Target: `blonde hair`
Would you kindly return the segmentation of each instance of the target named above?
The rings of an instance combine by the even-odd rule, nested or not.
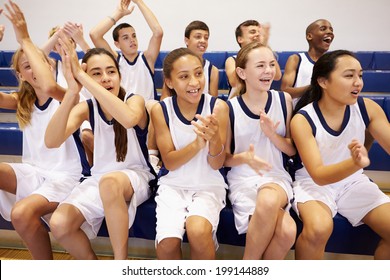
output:
[[[24,129],[23,128],[30,124],[31,119],[31,115],[33,108],[34,104],[37,100],[37,96],[34,88],[26,81],[20,81],[18,75],[16,75],[19,81],[18,99],[16,113],[16,117],[19,124],[20,128]],[[19,62],[21,58],[24,53],[20,47],[14,54],[12,58],[12,67],[16,74],[20,72]],[[50,64],[48,57],[40,50],[38,50],[42,55],[45,60]]]

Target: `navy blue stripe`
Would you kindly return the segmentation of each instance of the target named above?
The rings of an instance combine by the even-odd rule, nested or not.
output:
[[[86,101],[89,109],[89,121],[91,125],[92,131],[94,131],[94,127],[95,125],[94,120],[94,116],[93,103],[91,99],[87,99]]]
[[[249,117],[253,119],[260,119],[260,116],[253,113],[252,113],[245,103],[241,95],[237,97],[238,102],[244,113]]]
[[[231,131],[231,143],[230,148],[231,154],[233,154],[235,149],[235,140],[234,133],[235,135],[234,129],[235,117],[233,107],[231,103],[232,102],[228,100],[227,103],[229,107],[229,115]]]
[[[178,105],[177,101],[177,97],[175,94],[172,98],[174,110],[177,116],[181,122],[187,125],[191,125],[191,121],[187,120],[182,114]],[[197,114],[201,114],[205,100],[205,95],[203,94],[201,94],[201,99],[200,99],[196,113]],[[196,120],[196,118],[192,119],[195,120]]]
[[[267,91],[268,95],[267,101],[265,107],[265,109],[264,109],[266,113],[268,113],[270,109],[272,102],[272,95],[271,91]]]
[[[370,121],[366,107],[364,102],[364,98],[360,96],[359,96],[357,101],[363,120],[367,129],[368,125],[369,126]]]
[[[216,102],[217,98],[216,97],[212,97],[210,101],[210,112],[212,113],[214,109]]]
[[[285,123],[285,127],[287,124],[287,107],[286,102],[285,95],[283,91],[279,91],[279,96],[283,112]]]
[[[155,100],[158,100],[157,90],[155,85],[154,78],[154,73],[148,63],[146,58],[144,54],[142,54],[142,58],[148,70],[152,80],[153,85],[154,97]]]
[[[316,127],[313,121],[307,112],[303,110],[301,110],[297,112],[299,113],[297,114],[300,114],[304,116],[308,122],[312,129],[312,133],[315,138],[316,132]]]
[[[294,81],[292,86],[295,87],[299,71],[302,60],[302,59],[299,53],[295,54],[297,55],[299,59],[296,70]]]
[[[350,106],[346,106],[346,108],[344,114],[343,123],[342,121],[341,129],[338,131],[336,131],[329,127],[324,117],[323,116],[321,111],[318,105],[318,102],[313,102],[313,107],[315,110],[324,129],[330,134],[334,136],[338,136],[343,132],[347,125],[350,119]]]
[[[40,111],[42,111],[46,110],[51,102],[52,102],[53,98],[50,97],[41,107],[39,104],[39,100],[37,99],[36,98],[35,105]]]
[[[161,105],[165,121],[168,128],[169,128],[169,116],[167,110],[167,108],[165,102],[161,101],[159,104]]]
[[[86,154],[84,147],[80,138],[80,131],[78,128],[72,135],[76,145],[79,155],[81,163],[82,171],[82,175],[85,176],[91,176],[91,168],[89,164],[87,159]]]

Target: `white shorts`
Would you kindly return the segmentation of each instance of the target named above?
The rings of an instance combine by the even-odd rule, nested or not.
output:
[[[0,212],[4,219],[10,221],[11,217],[10,216],[12,208],[16,202],[32,194],[37,194],[43,196],[50,202],[60,202],[64,200],[78,183],[81,175],[73,176],[60,172],[50,171],[50,174],[41,170],[38,168],[26,163],[7,163],[11,166],[15,173],[17,182],[16,195],[4,191],[0,191]]]
[[[343,185],[335,184],[323,186],[316,185],[311,178],[308,178],[293,182],[293,188],[295,195],[295,200],[293,204],[293,208],[299,216],[299,213],[296,203],[304,203],[308,201],[316,200],[321,202],[328,206],[331,211],[333,218],[338,213],[345,217],[354,226],[362,225],[362,219],[373,209],[385,203],[390,203],[390,198],[382,192],[376,184],[370,181],[370,180],[365,174],[359,174],[354,180]]]
[[[259,191],[267,184],[272,183],[279,185],[285,192],[287,197],[287,203],[284,209],[287,212],[289,212],[293,198],[293,194],[292,187],[289,181],[281,179],[277,179],[268,177],[262,177],[261,180],[257,180],[257,184],[247,184],[240,186],[236,187],[233,191],[229,193],[229,199],[231,202],[234,215],[235,225],[238,232],[240,234],[246,233],[248,229],[249,221],[250,216],[254,213],[256,205],[257,196]]]
[[[100,179],[104,174],[89,177],[79,184],[65,200],[60,204],[70,204],[79,209],[86,221],[82,224],[81,229],[85,232],[89,239],[92,239],[96,237],[103,221],[104,217],[104,211],[102,202],[99,191],[99,183]],[[129,223],[129,228],[131,227],[134,221],[137,207],[149,198],[151,194],[151,191],[149,185],[149,178],[141,172],[137,172],[133,170],[120,170],[128,176],[134,191],[131,201],[128,203]]]
[[[203,217],[211,223],[213,238],[217,249],[218,247],[218,243],[216,237],[216,232],[219,221],[220,211],[226,206],[226,190],[223,188],[217,190],[207,191],[191,191],[174,188],[164,185],[162,185],[158,188],[155,200],[157,204],[156,211],[157,222],[156,231],[156,244],[166,238],[174,237],[182,240],[185,232],[185,223],[187,218],[194,215]]]

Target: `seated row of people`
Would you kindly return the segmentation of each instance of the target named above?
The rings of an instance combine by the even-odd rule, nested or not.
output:
[[[340,50],[323,54],[315,64],[309,90],[294,108],[290,94],[269,89],[277,72],[276,59],[271,49],[258,42],[248,43],[237,53],[236,71],[240,94],[227,102],[204,93],[205,81],[203,60],[188,48],[175,49],[165,57],[163,69],[169,96],[147,109],[144,98],[122,88],[120,67],[113,54],[101,47],[88,50],[80,65],[75,49],[66,33],[60,30],[56,47],[61,54],[66,90],[57,84],[50,70],[50,61],[31,41],[23,14],[18,5],[10,0],[6,15],[13,25],[20,48],[15,54],[13,63],[21,83],[19,91],[11,94],[0,93],[0,107],[17,110],[17,117],[23,131],[23,163],[0,163],[0,209],[2,216],[11,221],[35,259],[52,259],[50,238],[41,218],[48,224],[54,237],[76,259],[97,259],[89,240],[95,237],[105,217],[115,259],[127,259],[129,229],[133,223],[137,207],[156,192],[156,251],[158,259],[181,259],[181,240],[186,231],[190,246],[192,259],[214,259],[218,244],[216,233],[220,211],[226,206],[226,191],[232,204],[237,232],[247,234],[243,259],[283,259],[296,241],[296,224],[288,213],[291,206],[299,215],[305,225],[295,245],[297,259],[321,259],[333,226],[332,218],[338,211],[355,226],[365,222],[382,238],[375,253],[375,258],[388,259],[390,234],[390,199],[361,172],[370,163],[364,143],[366,129],[390,154],[390,125],[382,109],[373,101],[358,96],[363,86],[361,65],[351,52]],[[88,164],[79,136],[79,129],[84,121],[90,122],[94,141],[92,169]],[[157,176],[149,161],[147,142],[153,136],[164,166]],[[293,180],[285,168],[289,156],[301,165]],[[79,93],[83,86],[93,97],[80,102]],[[147,132],[151,125],[155,131],[152,136]]]

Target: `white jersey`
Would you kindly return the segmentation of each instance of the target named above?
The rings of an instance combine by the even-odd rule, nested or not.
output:
[[[203,149],[198,152],[191,160],[175,170],[171,171],[162,168],[162,175],[159,180],[159,185],[166,185],[177,188],[194,191],[199,191],[228,188],[222,175],[219,170],[214,170],[209,164],[207,160],[208,156],[208,144]],[[177,103],[177,96],[173,96],[164,99],[161,103],[164,114],[165,120],[169,128],[172,140],[176,150],[180,150],[196,139],[197,134],[193,131],[194,127],[181,113]],[[202,94],[201,99],[198,106],[197,113],[203,116],[207,116],[211,114],[217,99],[208,94]]]
[[[232,133],[231,153],[236,154],[248,151],[250,144],[253,144],[256,155],[268,162],[272,165],[272,169],[268,172],[263,172],[263,177],[269,177],[284,180],[291,184],[292,180],[290,176],[284,167],[284,159],[282,153],[262,131],[260,125],[260,116],[252,113],[244,102],[241,96],[237,96],[228,101],[230,112],[230,118]],[[265,113],[275,122],[280,122],[276,132],[285,138],[286,132],[286,124],[287,110],[284,92],[279,92],[271,89],[268,93],[268,99],[265,108]],[[256,172],[247,165],[244,164],[233,167],[228,171],[227,176],[230,191],[233,192],[238,188],[244,184],[256,184],[261,178]]]
[[[147,128],[142,129],[137,126],[136,127],[127,129],[127,153],[124,161],[119,162],[116,160],[115,137],[113,126],[114,121],[108,121],[105,117],[103,112],[99,104],[94,97],[86,101],[89,107],[89,116],[91,125],[94,135],[94,164],[91,170],[93,176],[98,176],[112,171],[129,169],[148,174],[150,180],[155,179],[151,172],[151,167],[148,161],[148,154],[146,144],[147,132]]]
[[[87,162],[85,153],[79,136],[79,132],[77,131],[71,136],[58,148],[48,149],[44,142],[44,137],[48,123],[60,105],[59,101],[49,98],[45,104],[40,106],[35,102],[31,118],[30,125],[27,125],[23,130],[23,150],[22,159],[23,163],[28,163],[40,169],[44,173],[48,173],[50,176],[50,171],[61,171],[67,174],[76,176],[77,175],[81,176],[82,172],[85,175],[89,175],[89,166]]]
[[[121,74],[121,85],[127,93],[135,93],[143,96],[146,101],[150,100],[154,100],[157,95],[157,93],[154,82],[154,74],[149,66],[145,56],[144,56],[143,52],[140,52],[133,62],[128,61],[122,54],[118,54],[118,59],[119,67]],[[126,95],[125,99],[128,97]]]
[[[299,53],[297,54],[299,57],[299,61],[298,66],[296,72],[296,77],[294,82],[293,87],[301,87],[306,86],[311,84],[311,79],[312,75],[313,67],[315,63],[310,57],[307,52],[303,53]],[[300,98],[294,98],[293,101],[293,105],[295,108],[296,103],[298,102]]]
[[[303,115],[308,121],[311,127],[318,146],[320,151],[321,157],[324,165],[328,165],[335,164],[344,160],[351,158],[350,150],[348,149],[348,145],[353,139],[357,139],[360,143],[364,143],[365,139],[365,130],[369,123],[369,119],[367,113],[363,98],[359,97],[357,102],[353,105],[347,106],[345,111],[344,118],[340,131],[334,131],[328,126],[320,110],[317,102],[310,103],[301,109],[298,113]],[[303,167],[295,172],[295,177],[296,181],[310,177],[305,167]],[[352,180],[364,172],[362,168],[353,174],[334,184],[339,184],[343,185]]]

